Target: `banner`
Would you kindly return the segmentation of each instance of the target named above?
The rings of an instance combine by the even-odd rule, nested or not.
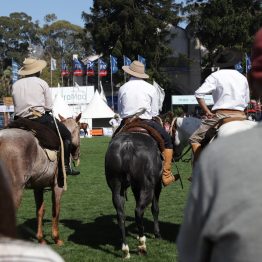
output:
[[[139,55],[138,56],[138,61],[144,64],[145,68],[146,66],[146,59],[143,57]]]
[[[64,76],[62,77],[67,76],[69,75],[69,73],[68,68],[63,58],[62,57],[61,68],[61,76]]]
[[[94,62],[93,61],[89,61],[88,59],[87,63],[87,67],[86,74],[88,76],[94,76],[95,75],[94,68]]]
[[[250,57],[246,54],[245,53],[246,65],[246,73],[248,73],[250,71],[251,67],[251,61]]]
[[[20,67],[19,64],[12,59],[12,79],[13,83],[17,81],[19,78],[18,72]]]
[[[107,70],[107,65],[102,59],[98,59],[98,66],[99,76],[102,77],[107,76],[107,72],[106,68]]]
[[[83,76],[84,71],[83,70],[82,64],[81,63],[78,59],[74,58],[73,61],[73,75],[76,76]]]
[[[57,70],[56,69],[56,59],[55,59],[51,57],[51,62],[50,60],[51,67],[51,71]]]
[[[111,55],[110,54],[110,58],[111,70],[112,75],[113,74],[117,72],[118,70],[117,62],[117,58]]]
[[[124,66],[129,66],[131,63],[132,62],[128,57],[124,56],[123,55],[124,64],[123,62]]]

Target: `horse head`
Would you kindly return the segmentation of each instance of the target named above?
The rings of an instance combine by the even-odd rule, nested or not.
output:
[[[174,148],[174,154],[175,158],[179,158],[182,154],[184,148],[188,145],[190,136],[191,136],[196,129],[200,126],[201,122],[201,120],[197,118],[193,117],[184,117],[186,118],[180,117],[174,117],[172,122],[171,125],[171,131],[170,135],[172,136]]]
[[[81,117],[81,113],[75,118],[71,118],[73,117],[67,118],[65,118],[59,114],[59,118],[61,121],[68,129],[71,133],[72,141],[72,148],[71,153],[72,159],[76,162],[76,166],[78,166],[80,162],[80,126],[79,122]]]

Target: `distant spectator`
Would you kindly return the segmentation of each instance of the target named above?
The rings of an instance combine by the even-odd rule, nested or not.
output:
[[[64,260],[54,251],[50,247],[21,240],[16,239],[16,224],[15,209],[12,194],[11,183],[7,171],[4,166],[5,165],[0,161],[0,261],[4,261],[7,262],[11,261],[20,262],[63,262]]]

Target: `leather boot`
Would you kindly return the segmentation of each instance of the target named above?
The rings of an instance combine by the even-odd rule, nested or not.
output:
[[[170,185],[170,184],[179,179],[179,175],[177,175],[173,176],[171,170],[173,155],[173,149],[165,149],[163,152],[164,161],[163,165],[162,180],[163,185],[166,186]]]
[[[75,176],[80,174],[80,172],[78,171],[73,170],[70,165],[70,159],[71,145],[71,141],[69,140],[65,140],[64,143],[64,159],[66,174],[69,175]]]
[[[194,158],[193,159],[193,166],[194,166],[199,157],[202,150],[201,144],[199,143],[191,143],[191,145],[193,153]]]

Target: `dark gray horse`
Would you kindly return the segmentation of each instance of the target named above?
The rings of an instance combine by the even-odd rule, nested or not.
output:
[[[161,181],[162,162],[160,150],[158,149],[158,145],[152,137],[146,134],[135,132],[128,132],[124,133],[121,133],[115,136],[110,143],[105,158],[105,173],[108,185],[112,192],[112,200],[117,213],[118,224],[121,232],[122,242],[122,249],[125,258],[129,258],[130,256],[128,245],[126,241],[125,220],[124,206],[127,187],[131,186],[136,201],[135,214],[135,219],[138,229],[139,237],[138,235],[139,245],[138,247],[140,252],[146,252],[146,238],[144,234],[143,217],[145,209],[150,203],[152,204],[151,209],[154,220],[154,233],[156,237],[160,237],[159,223],[158,220],[159,209],[158,202],[162,186]]]

